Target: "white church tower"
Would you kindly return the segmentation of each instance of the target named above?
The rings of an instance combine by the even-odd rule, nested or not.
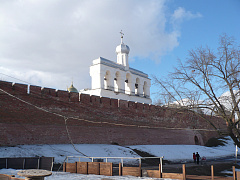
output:
[[[92,62],[94,63],[90,67],[90,75],[92,79],[92,89],[80,92],[83,93],[99,96],[125,100],[143,103],[150,104],[152,103],[150,96],[150,91],[151,81],[148,77],[148,75],[138,70],[129,67],[128,57],[130,50],[128,46],[123,43],[123,34],[121,31],[121,44],[116,47],[117,59],[117,63],[100,57]]]

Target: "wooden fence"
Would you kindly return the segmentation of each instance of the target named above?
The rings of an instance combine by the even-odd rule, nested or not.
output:
[[[161,165],[159,165],[159,169],[157,170],[147,170],[147,173],[148,177],[157,178],[167,178],[176,179],[185,180],[189,179],[194,180],[192,179],[201,180],[240,180],[240,172],[236,171],[235,170],[235,166],[232,167],[233,173],[233,177],[226,177],[214,176],[214,167],[212,164],[211,169],[211,176],[207,176],[191,175],[186,175],[186,168],[184,163],[182,166],[182,173],[162,173],[161,170]]]
[[[84,162],[66,163],[66,161],[63,165],[63,171],[66,172],[76,173],[83,174],[92,174],[99,175],[112,176],[113,174],[113,164],[109,162]]]
[[[157,170],[147,170],[147,173],[148,177],[157,178],[164,178],[179,179],[186,180],[186,174],[185,165],[186,164],[182,165],[182,173],[162,173],[161,170],[161,166],[159,163],[159,169]]]
[[[121,162],[120,164],[119,162],[119,176],[134,176],[141,177],[142,175],[141,166],[140,163],[138,167],[123,167]]]
[[[113,164],[109,162],[84,162],[66,163],[66,161],[63,165],[63,171],[66,172],[76,173],[83,174],[92,174],[99,175],[112,176],[113,174]],[[203,180],[240,180],[240,172],[236,172],[235,170],[235,166],[232,167],[233,173],[233,177],[226,177],[214,176],[214,168],[212,164],[211,169],[211,176],[188,175],[186,175],[186,167],[184,163],[182,166],[182,173],[165,173],[161,172],[161,166],[159,163],[159,169],[157,170],[147,170],[147,176],[153,178],[166,178],[175,179],[186,180],[190,179]],[[142,172],[141,165],[140,163],[138,167],[123,167],[123,163],[119,163],[119,176],[131,176],[142,177]]]

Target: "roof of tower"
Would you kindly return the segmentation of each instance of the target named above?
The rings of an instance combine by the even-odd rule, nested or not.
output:
[[[126,45],[123,43],[120,44],[120,45],[116,47],[116,53],[124,53],[129,54],[130,50],[130,48]]]
[[[70,92],[74,92],[78,93],[78,91],[73,85],[73,81],[71,85],[67,90]]]
[[[120,31],[121,35],[121,44],[116,47],[116,51],[117,55],[119,53],[124,53],[129,54],[130,50],[130,48],[126,45],[123,43],[123,33],[121,32]]]

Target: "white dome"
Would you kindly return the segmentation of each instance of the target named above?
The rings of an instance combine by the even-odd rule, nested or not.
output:
[[[123,43],[120,44],[120,45],[116,47],[116,51],[117,55],[119,53],[124,53],[129,54],[130,50],[130,48],[126,45]]]

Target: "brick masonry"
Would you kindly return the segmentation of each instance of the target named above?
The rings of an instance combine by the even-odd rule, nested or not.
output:
[[[212,127],[204,120],[190,111],[171,108],[166,108],[158,106],[138,103],[103,97],[91,96],[86,94],[70,93],[66,91],[59,91],[49,88],[42,88],[38,86],[30,86],[22,84],[0,81],[0,145],[35,144],[70,144],[69,137],[75,143],[98,144],[115,144],[126,145],[149,144],[199,144],[203,145],[210,137],[217,136]],[[211,119],[218,128],[224,128],[225,124],[219,118],[204,116]],[[66,120],[69,136],[66,130],[65,119]],[[205,130],[193,130],[195,129],[207,129]],[[198,142],[196,141],[197,136]]]

